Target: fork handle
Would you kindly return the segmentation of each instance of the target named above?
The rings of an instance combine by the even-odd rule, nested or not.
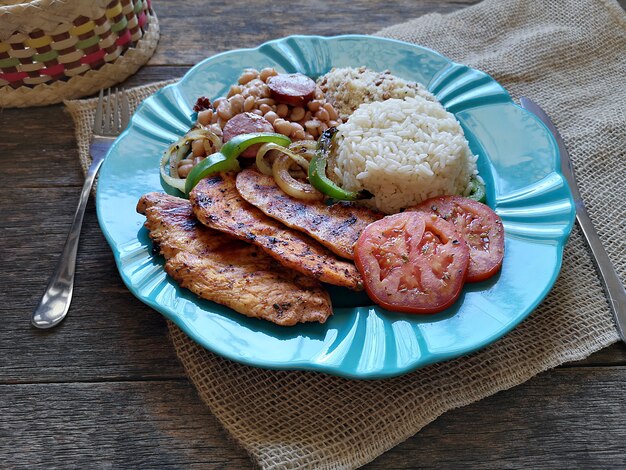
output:
[[[95,178],[103,161],[102,159],[97,159],[90,165],[82,188],[78,205],[61,255],[44,293],[39,303],[33,312],[31,319],[32,325],[38,328],[45,329],[53,327],[62,321],[67,314],[72,298],[77,254],[84,213]]]

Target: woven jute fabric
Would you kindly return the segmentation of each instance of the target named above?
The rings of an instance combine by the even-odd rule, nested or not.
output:
[[[424,368],[401,377],[377,381],[354,381],[308,372],[262,370],[230,362],[204,350],[190,340],[173,324],[168,325],[176,352],[203,401],[235,439],[262,469],[353,468],[363,465],[414,434],[443,413],[524,382],[540,372],[568,361],[580,359],[618,340],[611,313],[580,232],[575,228],[565,249],[562,271],[552,291],[526,321],[498,342],[470,356]],[[432,14],[383,30],[378,34],[430,47],[455,60],[490,73],[511,92],[513,97],[530,96],[547,110],[564,136],[579,177],[582,193],[602,240],[623,280],[626,272],[626,250],[623,234],[626,230],[626,146],[626,17],[617,3],[607,0],[536,1],[518,0],[487,0],[475,6],[447,15]],[[77,136],[83,162],[88,162],[87,146],[94,101],[67,103],[77,123]],[[131,91],[135,100],[146,97],[155,89],[155,85]]]

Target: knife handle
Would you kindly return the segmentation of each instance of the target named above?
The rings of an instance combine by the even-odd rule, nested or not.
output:
[[[592,255],[592,259],[600,276],[600,280],[607,295],[610,307],[614,316],[617,330],[622,341],[626,342],[626,336],[623,326],[626,326],[626,291],[607,253],[602,244],[590,218],[581,200],[581,202],[577,208],[576,214],[576,218],[591,251]]]

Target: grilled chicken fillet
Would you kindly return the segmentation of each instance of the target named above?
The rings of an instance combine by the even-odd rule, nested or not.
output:
[[[287,326],[302,322],[324,322],[332,313],[329,295],[318,281],[282,266],[255,246],[240,241],[208,228],[198,222],[193,215],[191,204],[186,200],[160,193],[150,193],[142,196],[136,210],[147,217],[145,225],[150,232],[150,236],[166,259],[165,271],[181,285],[203,298],[219,303],[247,316],[268,320],[277,324]]]
[[[231,173],[223,173],[201,180],[191,192],[190,197],[194,212],[199,221],[209,227],[257,245],[283,265],[330,284],[346,287],[360,291],[363,287],[362,279],[353,263],[340,259],[307,235],[294,230],[273,219],[242,199],[235,186],[235,175]]]
[[[272,176],[264,175],[255,170],[247,169],[237,174],[236,185],[238,191],[243,198],[269,216],[278,220],[292,228],[306,233],[338,255],[345,258],[354,259],[353,246],[366,226],[382,218],[384,214],[350,202],[339,202],[329,206],[321,201],[313,201],[301,200],[289,196],[280,189]]]

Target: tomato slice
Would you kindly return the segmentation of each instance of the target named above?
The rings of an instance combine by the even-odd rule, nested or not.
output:
[[[501,218],[486,205],[471,199],[458,196],[444,196],[429,199],[408,210],[435,214],[447,221],[451,222],[466,242],[470,251],[470,261],[466,282],[477,282],[487,279],[497,273],[501,269],[504,253],[504,233]]]
[[[420,212],[405,212],[384,218],[367,226],[356,243],[354,252],[356,265],[363,277],[366,291],[372,300],[386,309],[403,312],[428,314],[438,312],[451,306],[460,295],[466,276],[469,260],[469,249],[452,224],[436,216]]]

